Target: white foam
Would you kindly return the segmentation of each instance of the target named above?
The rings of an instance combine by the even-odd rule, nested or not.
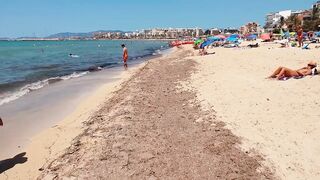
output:
[[[32,91],[34,91],[42,88],[48,85],[49,85],[50,81],[59,80],[67,80],[80,77],[85,75],[89,72],[87,71],[85,72],[77,73],[75,72],[69,75],[58,77],[54,77],[43,80],[29,84],[28,84],[24,86],[19,90],[15,92],[11,93],[8,93],[0,96],[0,106],[2,105],[10,102],[16,100]]]

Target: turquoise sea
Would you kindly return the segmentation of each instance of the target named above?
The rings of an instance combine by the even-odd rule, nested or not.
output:
[[[36,90],[55,82],[79,77],[90,73],[90,70],[99,67],[106,69],[118,66],[122,66],[122,51],[121,44],[126,44],[129,51],[129,62],[133,62],[138,61],[144,57],[158,54],[160,51],[168,48],[168,43],[164,41],[132,41],[110,40],[101,41],[95,41],[0,41],[0,105],[10,102],[27,94],[28,92]]]

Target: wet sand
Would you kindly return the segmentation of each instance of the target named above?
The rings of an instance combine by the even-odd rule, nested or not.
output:
[[[0,114],[5,123],[0,132],[0,146],[1,148],[0,159],[3,159],[11,157],[23,151],[30,142],[32,137],[40,132],[53,126],[74,111],[78,105],[98,88],[104,84],[111,83],[120,79],[124,68],[120,67],[119,68],[107,69],[102,72],[92,73],[85,76],[52,84],[36,91],[34,91],[23,97],[17,100],[1,106],[0,109]]]

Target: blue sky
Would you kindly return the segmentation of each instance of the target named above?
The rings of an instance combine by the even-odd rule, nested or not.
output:
[[[269,12],[290,9],[297,10],[310,8],[312,4],[316,0],[231,0],[227,1],[217,0],[1,0],[0,13],[0,37],[44,36],[60,32],[86,32],[98,30],[108,30],[112,29],[129,30],[145,29],[155,27],[200,27],[204,28],[215,27],[237,27],[249,21],[256,21],[263,25],[265,14]]]

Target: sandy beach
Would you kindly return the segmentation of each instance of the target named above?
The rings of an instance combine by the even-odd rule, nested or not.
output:
[[[312,45],[310,50],[302,50],[298,48],[279,48],[278,44],[264,43],[258,48],[236,48],[232,49],[222,48],[214,48],[207,51],[216,53],[205,56],[198,56],[196,51],[189,46],[174,49],[170,54],[149,61],[123,74],[122,80],[102,87],[89,98],[78,106],[75,112],[55,126],[34,137],[26,151],[27,162],[19,164],[1,174],[0,179],[158,179],[318,179],[320,175],[319,142],[316,137],[320,134],[319,125],[320,114],[319,109],[320,99],[318,95],[320,88],[317,84],[320,80],[320,76],[311,76],[300,79],[292,79],[281,81],[266,79],[278,66],[285,66],[295,69],[305,66],[311,60],[317,60],[317,50]]]
[[[198,70],[192,77],[192,84],[197,90],[199,98],[202,102],[203,106],[213,107],[217,113],[217,120],[225,122],[230,130],[242,139],[243,143],[241,147],[245,150],[255,149],[261,153],[266,160],[264,164],[273,169],[277,176],[283,179],[320,179],[320,160],[319,156],[320,152],[318,138],[320,134],[320,108],[320,86],[318,85],[320,81],[320,76],[309,76],[302,79],[292,79],[285,81],[280,81],[265,79],[268,76],[279,66],[283,66],[295,69],[305,67],[310,60],[314,60],[319,63],[319,55],[318,50],[311,45],[311,50],[303,50],[299,48],[279,48],[280,45],[269,43],[263,43],[260,48],[252,49],[233,49],[217,48],[209,51],[216,51],[215,55],[194,58],[199,63]]]
[[[42,166],[50,159],[54,159],[63,153],[67,147],[69,147],[73,139],[81,133],[83,128],[83,122],[87,121],[106,101],[106,100],[112,96],[112,93],[121,87],[121,83],[127,81],[144,63],[137,65],[133,65],[130,70],[115,73],[112,77],[112,81],[107,80],[104,85],[94,86],[92,85],[95,90],[91,90],[87,89],[88,92],[92,92],[92,94],[80,98],[81,102],[77,101],[77,104],[73,104],[68,101],[64,102],[74,106],[72,110],[68,110],[61,115],[60,114],[54,115],[54,118],[61,118],[61,120],[57,122],[50,128],[44,128],[53,122],[45,122],[42,128],[43,130],[35,135],[29,135],[22,140],[28,139],[28,143],[25,144],[17,149],[15,142],[21,145],[21,140],[17,140],[13,137],[14,140],[2,155],[2,157],[7,157],[7,159],[1,159],[1,168],[0,179],[36,179],[40,174]],[[16,158],[14,157],[8,159],[8,154],[12,154],[13,151],[18,156],[25,153],[25,156]],[[2,144],[7,144],[10,139],[5,140]],[[51,107],[52,110],[58,109],[61,107]],[[88,77],[88,79],[94,82],[94,78]],[[76,81],[75,83],[81,85],[83,84]],[[87,80],[81,80],[86,83]],[[25,132],[21,130],[24,136]],[[101,77],[97,79],[105,79]],[[59,105],[63,106],[63,102]],[[45,111],[45,113],[53,113]],[[19,128],[23,125],[18,125]],[[17,134],[21,134],[19,131]]]

